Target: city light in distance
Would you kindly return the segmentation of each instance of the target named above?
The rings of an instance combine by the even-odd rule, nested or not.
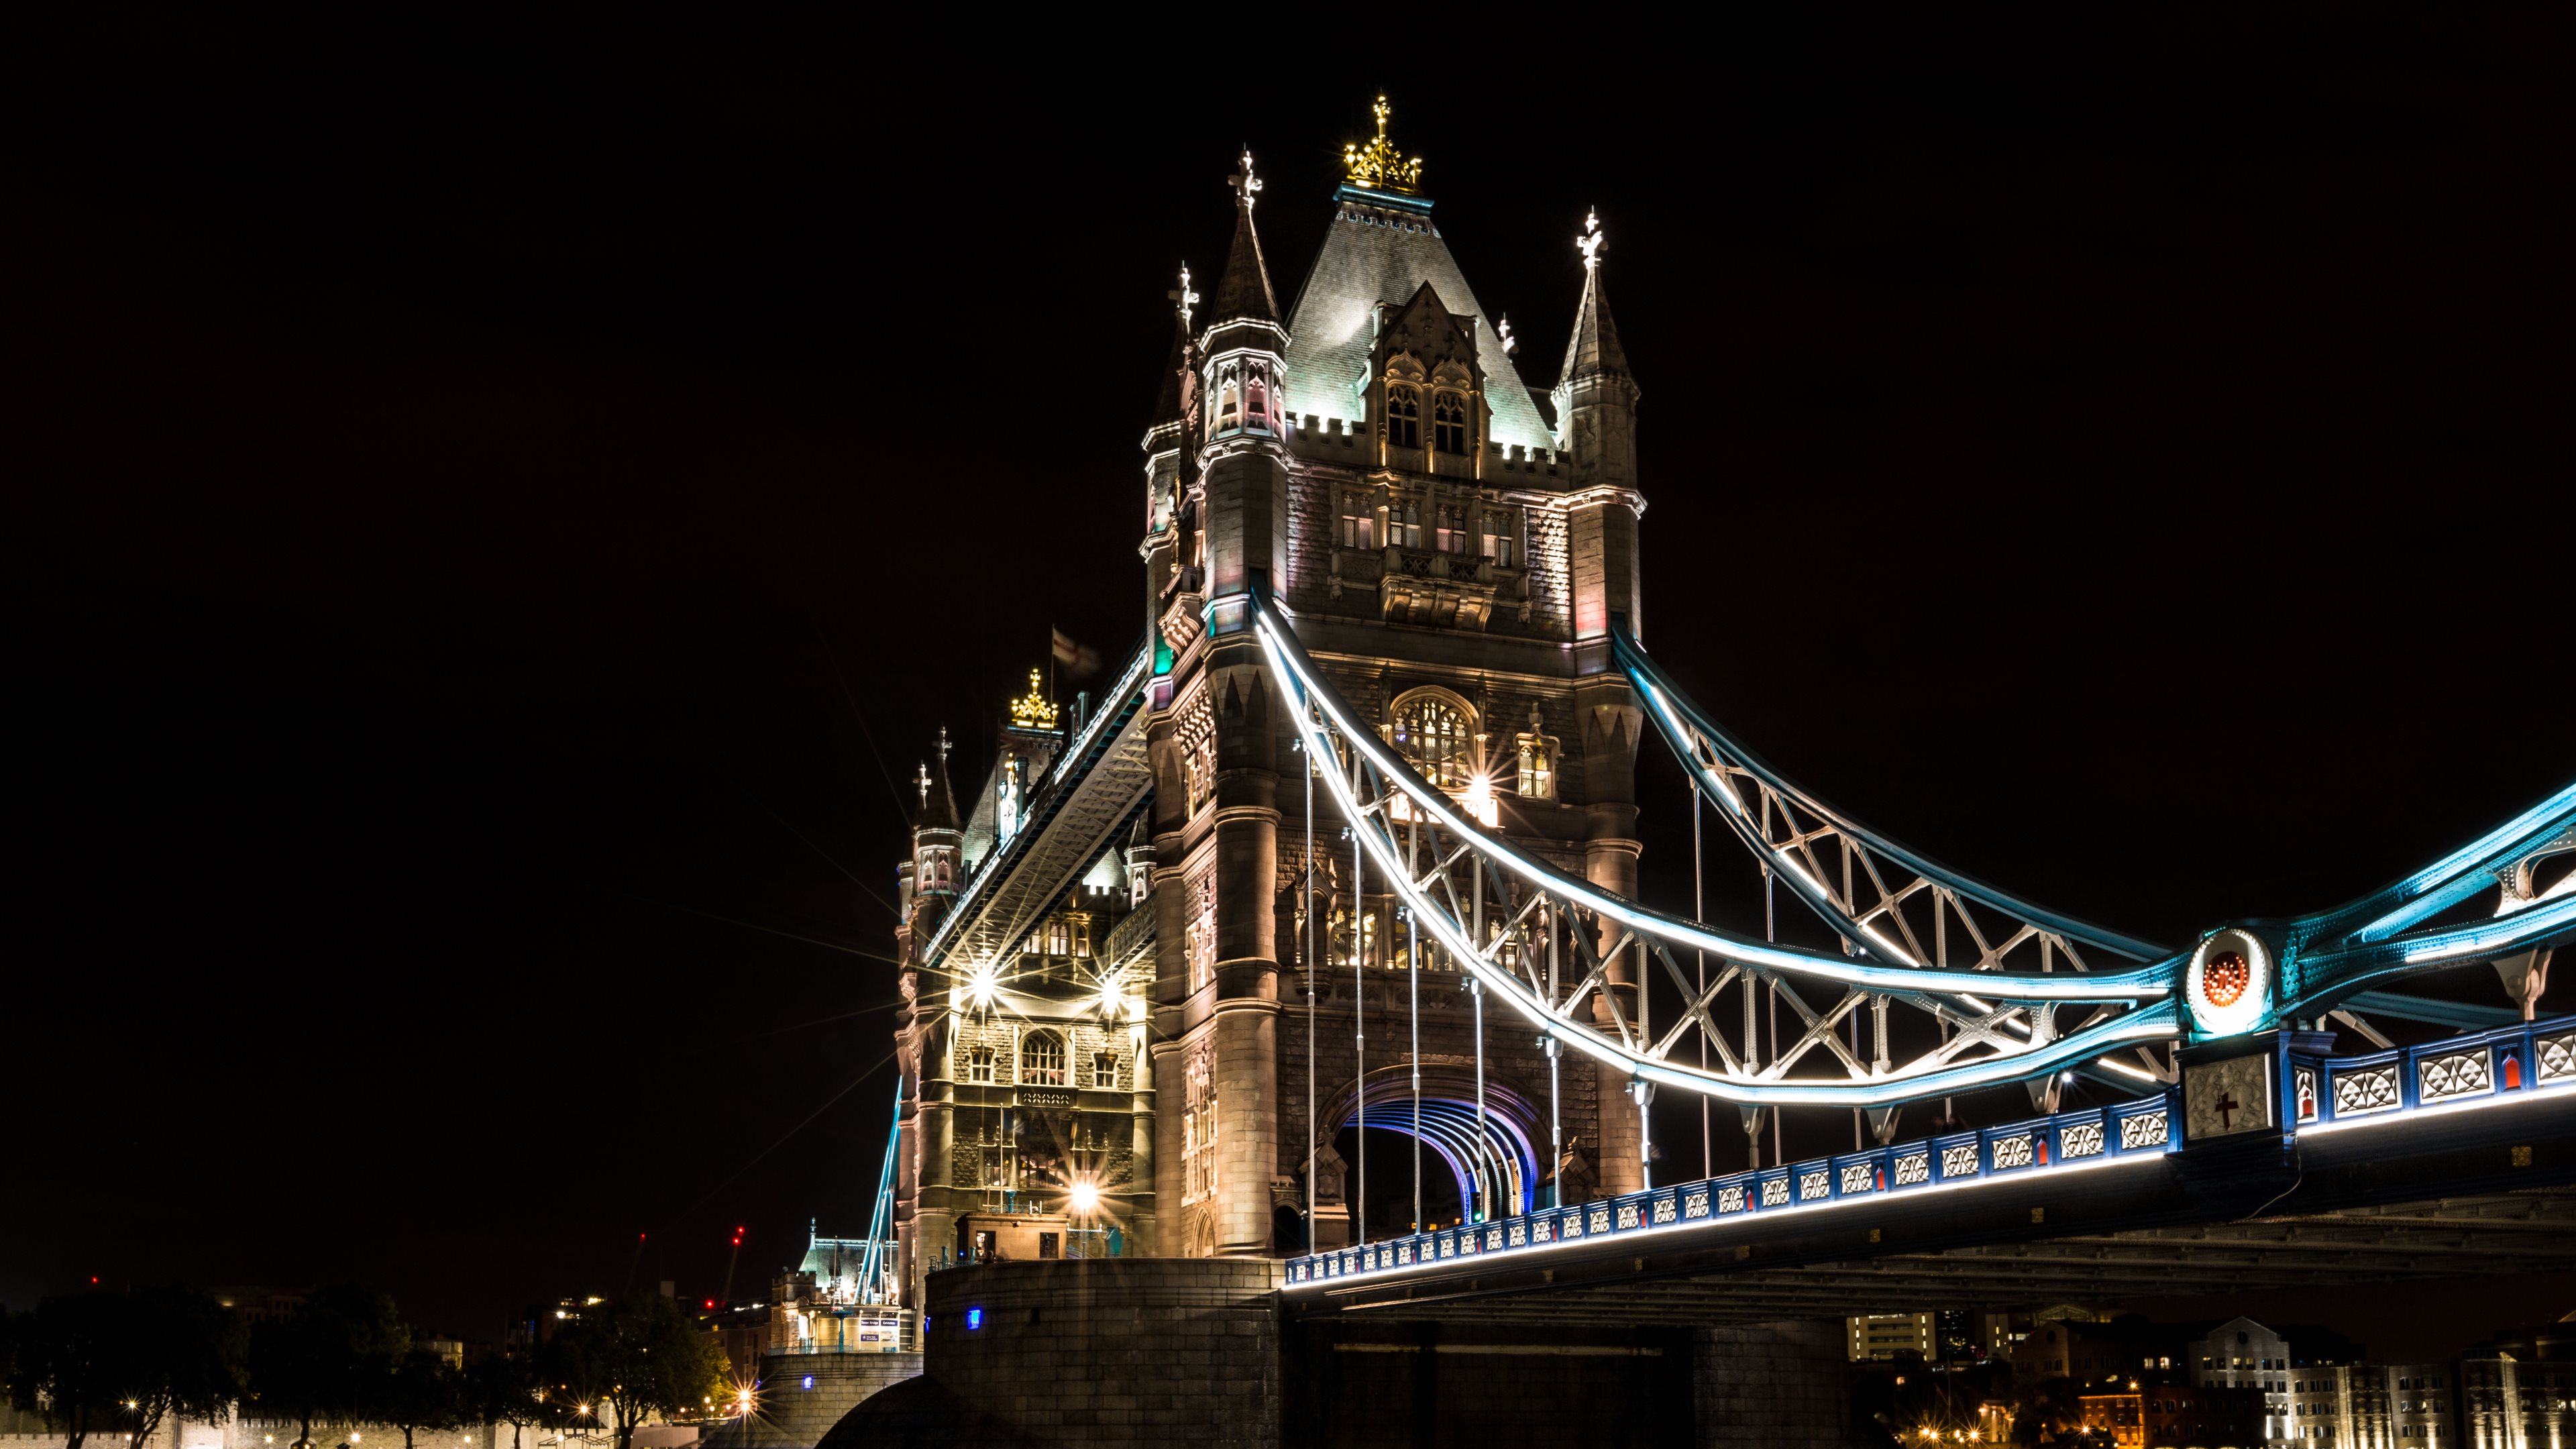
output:
[[[1096,1185],[1088,1181],[1075,1181],[1070,1190],[1070,1204],[1074,1213],[1088,1215],[1097,1209],[1099,1201],[1099,1192]]]

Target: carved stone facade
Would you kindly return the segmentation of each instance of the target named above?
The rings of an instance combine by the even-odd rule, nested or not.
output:
[[[1370,1124],[1409,1130],[1417,1047],[1425,1099],[1471,1114],[1477,1096],[1477,1008],[1465,975],[1426,949],[1418,978],[1386,883],[1355,878],[1341,823],[1319,790],[1311,808],[1285,709],[1249,625],[1248,592],[1272,598],[1338,690],[1446,788],[1491,798],[1498,830],[1566,869],[1623,892],[1635,891],[1634,764],[1640,713],[1605,649],[1613,615],[1635,627],[1637,572],[1632,383],[1599,287],[1597,228],[1581,259],[1584,290],[1565,366],[1551,394],[1530,388],[1448,252],[1427,200],[1407,189],[1347,183],[1292,316],[1278,310],[1258,239],[1248,158],[1237,183],[1235,240],[1210,302],[1179,327],[1162,412],[1146,435],[1147,619],[1161,644],[1149,703],[1157,791],[1148,813],[1159,934],[1150,1053],[1187,1100],[1159,1118],[1156,1193],[1176,1231],[1157,1250],[1181,1255],[1264,1254],[1349,1233],[1360,1172],[1333,1145],[1367,1100]],[[1545,1192],[1555,1167],[1608,1191],[1639,1181],[1637,1125],[1619,1080],[1582,1058],[1550,1062],[1525,1024],[1487,1011],[1481,1024],[1486,1139],[1516,1159],[1489,1181],[1528,1200]],[[1368,1184],[1368,1213],[1381,1209],[1410,1182]],[[1306,1222],[1310,1157],[1318,1214]],[[1632,1011],[1633,975],[1613,985]]]
[[[1278,308],[1252,217],[1261,188],[1247,155],[1234,180],[1238,223],[1225,267],[1203,300],[1184,272],[1166,385],[1144,441],[1144,599],[1151,673],[1128,734],[1138,812],[1082,874],[1057,900],[1024,900],[976,951],[919,959],[963,893],[1008,893],[1016,840],[1045,841],[1066,787],[1056,759],[1081,730],[1035,687],[1000,722],[994,773],[961,818],[942,765],[923,772],[914,859],[906,863],[898,1057],[905,1075],[895,1212],[913,1305],[930,1270],[977,1252],[1249,1257],[1344,1240],[1364,1215],[1411,1210],[1410,1183],[1374,1181],[1335,1144],[1365,1109],[1371,1127],[1409,1131],[1417,1075],[1427,1114],[1422,1138],[1485,1163],[1492,1212],[1543,1202],[1561,1171],[1569,1193],[1637,1184],[1638,1123],[1620,1080],[1584,1058],[1549,1059],[1526,1023],[1479,1007],[1467,975],[1413,939],[1385,882],[1357,869],[1326,794],[1309,791],[1285,706],[1249,622],[1255,590],[1279,608],[1337,691],[1436,782],[1530,852],[1619,892],[1635,891],[1634,767],[1640,712],[1606,650],[1611,621],[1638,622],[1632,383],[1600,290],[1597,231],[1588,231],[1573,340],[1552,393],[1528,387],[1417,193],[1419,158],[1346,185],[1292,316]],[[1633,963],[1622,963],[1592,1009],[1633,1013]]]

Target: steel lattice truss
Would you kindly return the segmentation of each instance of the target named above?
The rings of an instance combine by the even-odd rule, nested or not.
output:
[[[2097,960],[2123,964],[2160,961],[2170,949],[2067,918],[1951,871],[1863,826],[1782,777],[1714,724],[1620,631],[1613,634],[1614,652],[1664,738],[1737,839],[1844,939],[1845,948],[1896,964],[1984,970],[2089,971]]]
[[[1841,954],[1773,944],[1651,909],[1568,874],[1477,823],[1463,804],[1424,779],[1333,691],[1268,600],[1255,599],[1251,617],[1305,746],[1376,871],[1426,936],[1556,1042],[1628,1071],[1638,1083],[1674,1086],[1745,1106],[1830,1105],[1881,1109],[2095,1064],[2137,1080],[2171,1080],[2144,1046],[2186,1036],[2181,988],[2196,959],[2050,912],[1948,870],[1864,828],[1778,776],[1716,728],[1624,638],[1618,657],[1659,725],[1744,843],[1844,938]],[[2576,932],[2576,888],[2533,886],[2537,862],[2576,846],[2576,785],[2423,872],[2348,907],[2263,928],[2279,944],[2282,985],[2247,1031],[2383,976],[2548,946]],[[1772,994],[1796,1021],[1765,1059],[1754,1029],[1757,997]],[[1636,986],[1642,974],[1668,979],[1685,1007],[1658,1028]],[[2498,914],[2469,924],[2422,924],[2489,888],[2499,891]]]
[[[1372,865],[1426,936],[1555,1041],[1629,1071],[1639,1082],[1674,1086],[1747,1106],[1811,1104],[1875,1107],[2039,1076],[2126,1045],[2175,1036],[2170,970],[2031,972],[1901,964],[1772,944],[1654,911],[1570,876],[1478,825],[1462,806],[1418,775],[1336,696],[1266,601],[1255,608],[1256,627],[1308,751]],[[1768,991],[1797,1019],[1796,1034],[1763,1059],[1752,1026],[1754,1001]],[[1677,1019],[1658,1024],[1632,990],[1639,969],[1667,977],[1685,1004]],[[1896,1033],[1887,1020],[1896,1007],[1932,1019],[1937,1032]],[[2060,1035],[2054,1018],[2061,1007],[2087,1008],[2081,1026]],[[1869,1045],[1857,1048],[1846,1037],[1856,1016],[1869,1022]]]

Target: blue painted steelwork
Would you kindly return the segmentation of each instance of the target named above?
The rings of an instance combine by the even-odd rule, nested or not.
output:
[[[1726,774],[1727,767],[1742,772],[1854,843],[1963,898],[2054,935],[2063,943],[2091,946],[2114,956],[2141,962],[2161,961],[2170,955],[2169,948],[2056,913],[1950,869],[1857,822],[1790,781],[1722,729],[1655,665],[1624,627],[1613,627],[1610,635],[1614,657],[1642,699],[1665,742],[1717,806],[1720,817],[1758,859],[1776,868],[1795,894],[1858,949],[1889,957],[1903,954],[1893,944],[1870,929],[1869,912],[1855,916],[1833,900],[1831,891],[1763,836],[1761,823]],[[1693,749],[1694,739],[1710,753]]]
[[[2161,1156],[2182,1149],[2178,1093],[2156,1096],[1659,1188],[1566,1208],[1292,1259],[1286,1277],[1291,1293],[1341,1279],[1396,1273],[1460,1257],[1512,1256],[1579,1241],[1819,1210],[1884,1196],[1898,1197],[2082,1171],[2129,1159]],[[2576,1015],[2403,1048],[2334,1058],[2300,1053],[2282,1036],[2284,1135],[2361,1129],[2446,1112],[2479,1110],[2576,1088]]]
[[[2328,1058],[2288,1052],[2284,1119],[2297,1131],[2336,1130],[2393,1115],[2432,1109],[2453,1110],[2509,1101],[2518,1093],[2576,1084],[2576,1017],[2563,1017],[2446,1038],[2432,1043],[2351,1056]]]
[[[2339,1005],[2351,1011],[2447,1027],[2456,1030],[2485,1030],[2512,1025],[2519,1020],[2519,1013],[2511,1009],[2431,999],[2383,991],[2366,991],[2343,998]]]
[[[1734,1218],[1754,1219],[1845,1204],[1880,1196],[1907,1196],[2042,1173],[2080,1170],[2127,1158],[2163,1155],[2179,1146],[2178,1106],[2171,1093],[1836,1156],[1655,1188],[1589,1203],[1525,1213],[1490,1223],[1449,1228],[1289,1260],[1287,1282],[1292,1289],[1336,1279],[1403,1270],[1463,1257],[1504,1256],[1593,1239],[1687,1227]]]
[[[894,1220],[899,1145],[904,1083],[899,1073],[895,1086],[894,1106],[877,1189],[859,1276],[863,1295],[883,1295],[888,1292],[895,1235]],[[867,1296],[861,1300],[867,1302],[894,1301],[891,1297]]]

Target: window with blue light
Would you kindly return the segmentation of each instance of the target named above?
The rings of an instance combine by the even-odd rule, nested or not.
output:
[[[965,1320],[966,1328],[970,1331],[979,1330],[983,1319],[983,1310],[979,1307],[971,1307],[966,1311]]]

